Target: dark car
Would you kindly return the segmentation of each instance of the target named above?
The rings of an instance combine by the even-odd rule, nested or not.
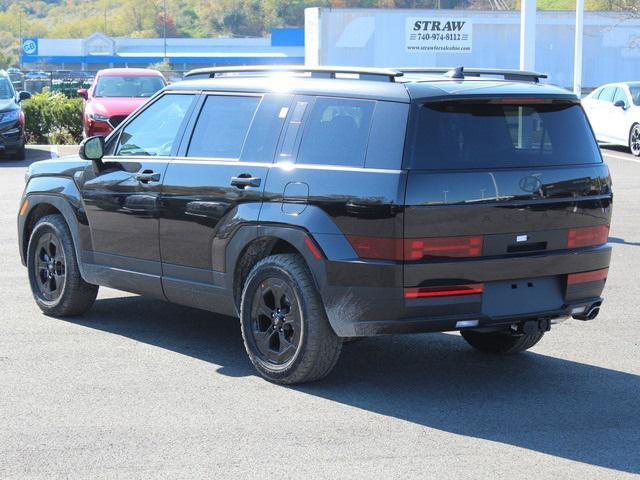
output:
[[[21,255],[37,305],[50,316],[78,316],[92,307],[99,284],[239,318],[247,353],[260,374],[273,382],[294,383],[321,379],[334,367],[345,340],[382,334],[458,331],[471,346],[490,353],[516,353],[534,346],[554,323],[571,317],[588,321],[598,315],[611,254],[607,242],[612,206],[611,179],[579,100],[568,91],[539,83],[540,73],[470,70],[410,72],[382,69],[282,67],[237,67],[192,71],[184,81],[168,86],[106,137],[86,138],[77,157],[31,165],[18,219]]]
[[[4,71],[0,71],[0,153],[20,160],[25,158],[25,137],[24,132],[25,118],[20,105],[21,101],[27,99],[31,96],[28,92],[24,91],[17,93],[8,74]]]

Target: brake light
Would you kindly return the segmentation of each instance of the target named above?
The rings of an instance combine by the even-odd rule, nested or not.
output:
[[[408,299],[454,296],[471,295],[483,294],[483,284],[469,284],[467,285],[459,285],[436,287],[430,287],[408,288],[404,290],[404,297]]]
[[[420,260],[426,257],[476,257],[482,254],[483,236],[438,237],[434,238],[411,238],[403,239],[380,237],[351,236],[346,236],[360,258],[395,260]]]
[[[598,270],[571,274],[567,275],[567,284],[572,285],[580,283],[594,282],[595,281],[606,280],[608,273],[608,268]]]
[[[606,243],[608,239],[609,227],[608,225],[599,225],[599,226],[576,228],[568,229],[567,248],[577,248],[602,244]]]
[[[350,236],[346,236],[359,257],[363,258],[387,260],[403,260],[403,239],[380,237]]]
[[[23,111],[21,110],[20,109],[19,116],[19,123],[20,127],[24,127],[25,125],[25,115]]]
[[[473,257],[480,256],[482,252],[483,240],[483,236],[464,236],[460,237],[445,237],[437,238],[405,239],[405,258],[408,260],[419,260],[425,257]]]

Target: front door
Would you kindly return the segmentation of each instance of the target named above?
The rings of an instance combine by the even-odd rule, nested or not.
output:
[[[93,249],[84,260],[96,268],[101,284],[128,291],[162,297],[160,252],[158,235],[159,223],[159,197],[168,162],[177,150],[184,123],[194,98],[193,94],[166,94],[161,96],[127,123],[108,141],[107,154],[103,159],[103,167],[97,172],[92,170],[82,187],[82,193],[91,234]]]
[[[257,221],[265,183],[292,95],[206,94],[197,115],[193,115],[191,134],[186,133],[181,148],[180,156],[170,163],[165,175],[162,197],[162,213],[160,223],[160,248],[163,265],[163,286],[166,297],[173,302],[231,314],[232,305],[227,305],[229,298],[222,293],[225,271],[225,248],[237,226],[247,222]]]

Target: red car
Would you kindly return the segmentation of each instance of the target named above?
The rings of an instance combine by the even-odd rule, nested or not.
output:
[[[88,89],[78,89],[78,95],[84,98],[83,129],[84,136],[107,135],[116,127],[131,113],[141,105],[150,97],[166,85],[166,81],[160,72],[150,69],[117,68],[101,70],[97,73],[93,85]]]

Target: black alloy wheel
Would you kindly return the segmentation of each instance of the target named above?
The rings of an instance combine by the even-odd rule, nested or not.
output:
[[[299,306],[294,292],[283,280],[271,277],[262,281],[254,295],[252,314],[252,335],[261,360],[277,366],[286,365],[294,356],[298,349],[302,335],[302,324]]]
[[[35,275],[37,288],[37,292],[43,302],[52,303],[59,299],[64,291],[66,280],[66,259],[60,241],[54,233],[50,232],[40,237],[36,245],[35,260]]]

